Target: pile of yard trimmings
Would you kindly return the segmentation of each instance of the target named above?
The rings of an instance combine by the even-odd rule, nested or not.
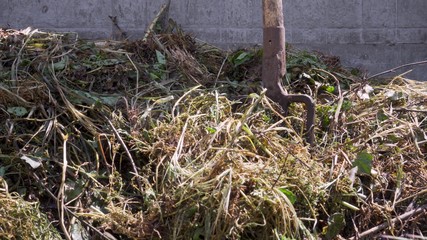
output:
[[[338,59],[320,54],[288,50],[288,73],[284,83],[289,92],[310,94],[316,101],[316,144],[310,148],[302,137],[305,110],[298,104],[292,105],[289,116],[282,116],[280,108],[266,98],[260,84],[261,49],[247,49],[227,52],[199,42],[179,30],[165,34],[152,34],[146,40],[93,42],[79,40],[75,34],[46,33],[28,29],[23,31],[0,29],[0,125],[0,178],[4,180],[0,203],[10,207],[0,212],[7,221],[0,221],[0,231],[10,237],[23,231],[17,227],[28,228],[28,224],[18,224],[25,220],[50,221],[46,229],[53,227],[65,238],[84,239],[240,239],[300,239],[399,236],[408,238],[426,235],[427,173],[426,165],[427,143],[427,85],[398,77],[386,82],[363,81],[356,71],[348,71],[340,67]],[[35,239],[48,239],[58,233],[44,234],[38,230],[31,233]]]

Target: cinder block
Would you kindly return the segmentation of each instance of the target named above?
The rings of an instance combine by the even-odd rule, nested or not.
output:
[[[110,39],[111,37],[111,28],[95,28],[97,29],[89,28],[62,28],[60,29],[51,29],[52,31],[63,32],[74,32],[78,33],[79,39]]]
[[[225,43],[229,42],[235,44],[237,44],[246,43],[248,39],[247,37],[247,33],[246,29],[234,28],[225,28],[221,30],[221,43]]]
[[[260,28],[254,28],[246,29],[247,33],[246,34],[247,36],[246,43],[253,46],[262,44],[263,38],[263,31],[262,27],[258,27]],[[288,34],[286,34],[286,38],[290,37],[290,35]],[[287,39],[286,41],[288,41]]]
[[[111,26],[111,21],[109,17],[111,14],[111,7],[112,2],[103,0],[93,0],[84,2],[74,1],[65,1],[45,0],[45,1],[49,7],[48,15],[52,17],[52,21],[58,23],[54,26],[61,28],[77,27],[80,28],[103,28]]]
[[[324,29],[307,29],[293,28],[291,29],[290,34],[286,34],[290,37],[287,37],[287,41],[293,44],[305,44],[316,43],[318,44],[327,42],[326,41],[326,35],[323,30]]]
[[[33,1],[19,0],[15,0],[5,4],[1,4],[2,8],[6,6],[9,18],[7,23],[13,28],[24,28],[30,26],[37,28],[50,30],[57,29],[64,29],[87,28],[93,29],[100,28],[104,28],[110,24],[108,16],[111,10],[111,2],[105,3],[105,1],[99,0],[95,0],[82,3],[78,1],[66,1],[44,0]]]
[[[138,39],[142,39],[145,35],[146,31],[146,29],[141,27],[142,28],[127,28],[126,31],[127,39],[134,40]]]
[[[46,1],[39,3],[31,1],[20,0],[12,1],[1,0],[2,16],[6,16],[8,18],[0,21],[6,21],[4,24],[12,28],[25,28],[29,26],[37,28],[43,27],[47,24],[48,26],[53,27],[54,25],[53,21],[47,21],[44,19],[48,18],[45,14],[41,14],[43,8],[42,6]]]
[[[240,0],[233,0],[231,1],[226,1],[222,7],[223,9],[222,13],[223,21],[224,26],[229,27],[243,27],[248,28],[261,27],[263,26],[262,11],[262,1]]]
[[[293,35],[295,31],[293,30],[295,29],[290,26],[285,26],[285,38],[287,43],[289,43],[293,42],[293,37],[294,39]],[[262,37],[261,40],[262,42]]]
[[[187,31],[196,37],[203,41],[207,42],[211,44],[218,45],[222,43],[222,30],[218,28],[193,28],[185,27],[184,30]]]
[[[146,15],[146,19],[145,19],[147,27],[153,20],[156,17],[160,10],[163,5],[167,3],[167,0],[155,0],[157,1],[149,0],[143,0],[143,2],[146,2],[144,7],[146,8],[145,15]],[[171,5],[174,5],[172,4],[176,1],[171,1]],[[131,2],[132,2],[132,0],[128,0]],[[170,10],[169,13],[171,12]]]
[[[427,0],[397,0],[398,3],[397,8],[397,27],[401,27],[406,28],[404,27],[414,28],[427,27]]]
[[[395,29],[383,28],[369,28],[367,29],[363,29],[362,35],[363,41],[364,43],[373,44],[392,44],[396,43],[396,31]]]
[[[313,44],[327,44],[331,43],[340,44],[351,44],[349,43],[357,44],[362,42],[362,38],[361,36],[362,32],[361,29],[330,29],[326,28],[312,29],[308,29],[292,28],[291,34],[292,38],[288,41],[292,43]]]
[[[337,44],[360,44],[362,41],[362,33],[361,29],[325,29],[324,31],[326,34],[326,39],[325,43],[330,44],[334,43]]]
[[[418,44],[423,43],[427,44],[427,28],[399,28],[395,31],[397,31],[397,42],[400,43],[407,43]],[[425,52],[427,52],[427,45],[425,45],[424,53]]]
[[[362,0],[315,0],[317,1],[309,0],[292,1],[286,0],[284,2],[285,22],[293,27],[308,28],[356,28],[361,27],[362,21]]]
[[[0,6],[3,6],[1,7],[0,8],[0,28],[3,28],[8,27],[9,21],[10,13],[12,10],[12,6],[10,5],[8,0],[0,0]]]
[[[111,16],[115,16],[117,19],[119,27],[126,31],[130,29],[138,28],[145,29],[147,24],[147,15],[148,17],[147,9],[148,9],[146,0],[141,1],[124,0],[119,1],[112,1],[112,9]],[[161,2],[159,1],[149,1],[152,2]]]
[[[189,31],[195,35],[198,38],[209,43],[222,48],[227,49],[234,49],[238,48],[247,47],[261,46],[262,42],[263,35],[262,28],[253,28],[249,29],[235,28],[224,29],[212,28],[208,28],[192,29],[186,28],[185,30]],[[234,41],[230,41],[231,38]]]
[[[392,28],[396,26],[396,20],[397,16],[396,9],[396,1],[384,0],[363,0],[363,28]]]
[[[188,1],[190,0],[183,0],[179,1],[171,1],[169,16],[180,25],[188,25],[186,14],[187,13],[187,9]]]
[[[182,3],[186,4],[185,8],[185,12],[180,14],[185,14],[186,18],[186,25],[190,27],[223,27],[223,17],[225,1],[229,0],[215,0],[217,1],[209,0],[187,0]]]
[[[400,65],[421,61],[427,60],[427,48],[426,44],[399,44],[400,56],[401,56],[399,64]],[[402,69],[404,71],[413,70],[408,74],[404,76],[416,80],[427,81],[427,63],[422,65],[416,65]]]

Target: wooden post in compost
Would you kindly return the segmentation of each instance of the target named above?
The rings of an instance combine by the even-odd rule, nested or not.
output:
[[[286,115],[290,102],[299,102],[305,104],[307,111],[307,116],[305,134],[307,140],[310,144],[314,144],[314,130],[315,108],[313,99],[309,95],[289,94],[282,86],[282,79],[286,73],[286,61],[285,38],[285,32],[282,0],[263,0],[263,22],[264,26],[263,31],[263,57],[262,74],[263,84],[267,91],[267,96],[276,102],[280,104]]]

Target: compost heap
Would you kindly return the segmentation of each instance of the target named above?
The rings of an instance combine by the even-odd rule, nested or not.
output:
[[[290,93],[307,93],[316,100],[316,144],[310,148],[302,137],[305,115],[303,106],[293,103],[287,116],[283,116],[280,107],[266,97],[260,82],[262,49],[224,51],[199,41],[178,29],[168,33],[152,34],[142,41],[82,41],[74,33],[49,33],[28,29],[20,31],[9,29],[0,31],[0,178],[0,237],[11,239],[54,239],[58,238],[91,239],[323,239],[386,236],[426,236],[427,172],[426,165],[427,143],[427,85],[399,77],[382,81],[367,80],[356,70],[347,70],[341,67],[337,58],[288,48],[288,73],[283,83]]]

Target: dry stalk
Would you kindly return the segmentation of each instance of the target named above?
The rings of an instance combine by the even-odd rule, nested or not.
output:
[[[395,72],[395,71],[406,67],[420,65],[427,64],[427,60],[423,61],[420,61],[406,64],[390,69],[373,75],[367,78],[366,77],[366,81],[372,79],[386,74]]]
[[[57,201],[58,208],[59,214],[60,225],[63,232],[67,240],[72,240],[72,239],[65,224],[65,216],[64,212],[65,207],[64,203],[65,199],[65,188],[66,174],[68,165],[68,161],[67,148],[68,135],[62,135],[61,133],[63,140],[63,161],[61,179],[60,187],[58,192]]]
[[[379,225],[365,231],[361,233],[356,236],[350,238],[350,240],[354,240],[364,238],[379,232],[394,224],[401,222],[411,217],[421,214],[426,214],[425,212],[427,208],[427,205],[423,205],[415,209],[400,215],[392,219],[388,222],[383,223]]]
[[[135,162],[127,146],[120,135],[117,130],[109,119],[105,117],[105,119],[112,129],[115,135],[118,139],[126,153],[132,166],[134,172],[133,174],[135,175],[138,186],[140,191],[143,192],[143,187],[140,177],[141,179],[141,177],[138,172]]]
[[[92,230],[99,236],[106,240],[111,240],[111,238],[110,238],[104,234],[94,226],[83,219],[77,214],[71,210],[65,205],[63,205],[63,209],[66,211],[75,218],[79,220],[84,226],[86,226]],[[34,173],[32,173],[32,175],[37,182],[48,194],[52,199],[58,203],[61,201],[61,200],[50,191],[48,186],[43,183],[39,176]]]

